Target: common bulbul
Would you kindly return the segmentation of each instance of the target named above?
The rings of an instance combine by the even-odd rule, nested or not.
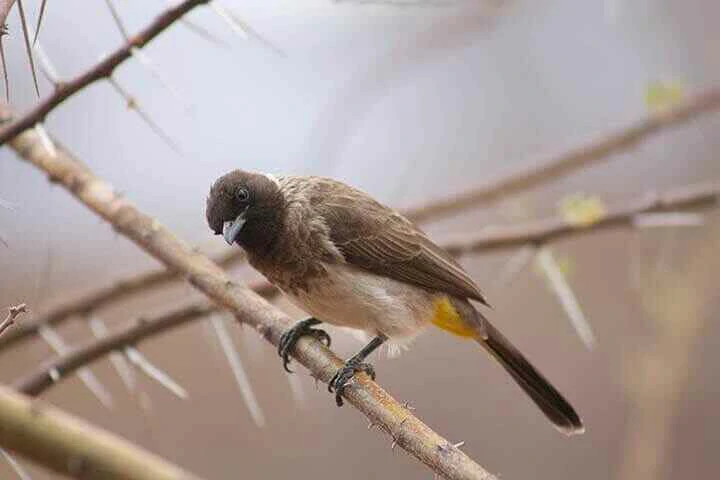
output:
[[[329,345],[330,339],[326,332],[311,327],[324,322],[363,330],[373,336],[372,341],[343,365],[330,382],[328,389],[335,392],[337,404],[342,405],[343,390],[356,371],[364,371],[374,378],[374,369],[364,361],[368,355],[388,340],[402,343],[430,324],[460,337],[475,340],[500,363],[560,431],[568,435],[584,432],[582,421],[571,405],[487,319],[470,301],[487,305],[482,293],[470,277],[453,257],[435,244],[413,223],[397,212],[381,204],[363,192],[333,179],[307,176],[278,176],[235,170],[219,178],[212,186],[206,203],[206,219],[213,232],[224,237],[228,244],[237,244],[245,250],[249,263],[312,317],[297,324],[283,335],[278,350],[286,370],[290,352],[301,335],[313,335]]]

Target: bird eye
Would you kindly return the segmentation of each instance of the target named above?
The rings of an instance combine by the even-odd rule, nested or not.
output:
[[[236,192],[236,197],[238,201],[243,202],[248,202],[250,198],[250,194],[248,190],[244,187],[239,187]]]

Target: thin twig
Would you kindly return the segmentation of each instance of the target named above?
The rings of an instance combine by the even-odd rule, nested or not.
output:
[[[548,160],[525,166],[500,178],[472,190],[466,191],[445,200],[431,202],[425,205],[410,209],[405,213],[416,221],[423,222],[435,219],[470,208],[486,204],[515,193],[535,187],[548,181],[607,159],[613,155],[626,151],[634,147],[640,142],[671,127],[677,126],[700,116],[720,109],[720,88],[712,88],[688,98],[670,109],[656,111],[646,117],[572,148]]]
[[[42,365],[34,372],[14,383],[14,387],[19,391],[29,395],[38,395],[58,381],[65,378],[71,373],[112,352],[123,351],[127,348],[135,345],[148,338],[191,321],[197,320],[217,310],[206,303],[186,306],[151,318],[142,318],[130,325],[116,332],[112,332],[91,341],[81,346],[70,349]]]
[[[45,466],[62,475],[90,480],[200,480],[196,476],[137,446],[107,431],[91,425],[56,408],[12,391],[9,387],[0,386],[0,445]]]
[[[140,211],[125,198],[116,194],[110,185],[97,177],[82,163],[76,160],[56,142],[57,156],[50,158],[35,131],[29,128],[8,143],[24,160],[34,165],[54,182],[63,186],[88,208],[110,223],[116,231],[130,239],[169,269],[182,272],[190,283],[220,307],[229,310],[238,321],[251,324],[272,344],[277,345],[283,332],[292,324],[290,318],[245,286],[233,282],[220,267],[179,240],[156,220]],[[491,479],[496,478],[414,416],[365,374],[360,373],[354,377],[352,385],[343,393],[347,403],[353,405],[375,423],[385,425],[398,445],[434,471],[449,479]],[[293,355],[299,363],[307,367],[316,378],[326,383],[343,364],[341,359],[315,338],[302,337],[293,350]],[[0,108],[5,119],[12,116],[8,107]]]
[[[640,228],[635,220],[638,216],[649,213],[682,211],[713,206],[720,203],[720,183],[709,183],[676,187],[660,194],[649,194],[627,202],[625,205],[608,211],[591,224],[576,224],[559,217],[514,225],[486,227],[476,234],[460,239],[441,243],[449,253],[460,256],[466,253],[482,251],[484,252],[528,245],[540,246],[565,237],[593,233],[600,230],[623,228]]]
[[[129,41],[124,44],[110,55],[77,76],[73,79],[59,85],[50,96],[40,102],[24,115],[13,121],[0,130],[0,145],[36,123],[43,121],[46,115],[68,98],[90,84],[98,80],[109,77],[117,66],[132,56],[132,50],[144,46],[188,12],[197,6],[206,4],[209,0],[186,0],[176,5],[170,7],[160,14],[145,28],[136,34],[131,36]]]
[[[24,303],[18,305],[9,307],[7,315],[5,319],[0,325],[0,336],[2,336],[4,332],[14,324],[16,319],[21,313],[25,313],[27,309],[26,303]]]

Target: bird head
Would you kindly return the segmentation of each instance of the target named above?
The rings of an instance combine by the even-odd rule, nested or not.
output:
[[[239,170],[234,170],[217,179],[211,188],[206,205],[206,219],[211,230],[217,235],[222,235],[228,244],[238,243],[242,246],[267,246],[273,242],[278,231],[284,205],[283,196],[277,183],[267,175]]]

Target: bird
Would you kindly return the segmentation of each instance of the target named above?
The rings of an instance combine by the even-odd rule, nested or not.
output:
[[[337,405],[343,405],[342,395],[355,373],[362,371],[375,379],[375,370],[365,359],[386,342],[402,346],[430,325],[463,339],[474,340],[502,366],[559,431],[567,435],[582,433],[585,426],[574,408],[503,334],[490,323],[481,309],[489,306],[480,289],[458,262],[447,252],[431,241],[427,234],[400,213],[378,202],[365,192],[331,178],[312,176],[274,175],[237,169],[220,176],[212,185],[206,201],[206,220],[213,233],[224,237],[226,243],[244,248],[249,263],[289,298],[292,303],[311,315],[283,333],[278,346],[284,369],[288,370],[289,356],[299,338],[310,334],[329,346],[331,339],[325,331],[314,327],[324,322],[364,331],[372,337],[369,343],[346,361],[329,382],[328,390],[334,392]]]

